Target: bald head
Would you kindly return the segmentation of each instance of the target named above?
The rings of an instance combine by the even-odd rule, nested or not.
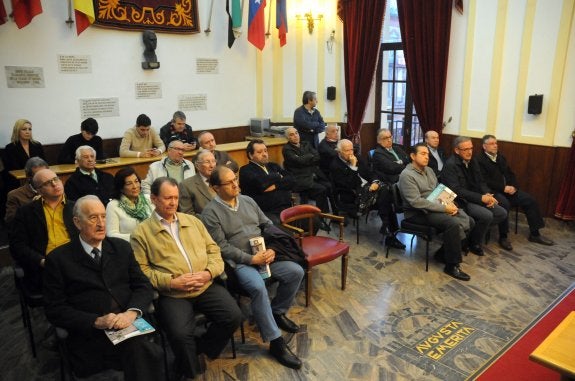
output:
[[[435,131],[429,131],[425,133],[425,143],[430,147],[434,149],[437,149],[439,145],[439,134]]]

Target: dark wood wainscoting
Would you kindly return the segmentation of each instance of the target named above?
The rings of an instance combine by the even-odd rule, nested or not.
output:
[[[498,149],[506,158],[510,166],[516,175],[520,188],[534,196],[538,202],[542,212],[547,217],[553,217],[562,181],[566,174],[570,148],[564,147],[553,147],[503,141],[498,141]],[[441,146],[448,152],[452,152],[452,141],[457,136],[444,134],[441,140]],[[475,154],[482,153],[482,142],[480,138],[472,138]]]

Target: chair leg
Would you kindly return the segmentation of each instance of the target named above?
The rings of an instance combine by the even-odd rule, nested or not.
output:
[[[235,341],[234,334],[232,333],[231,337],[230,341],[231,339],[232,356],[233,359],[236,359],[237,357]]]
[[[516,206],[515,211],[515,234],[519,233],[518,232],[518,220],[519,206]]]
[[[29,309],[27,305],[24,305],[24,307],[22,311],[23,315],[23,320],[25,321],[25,325],[27,329],[30,343],[33,356],[36,359],[37,355],[34,336],[33,331],[31,324],[30,310]]]
[[[359,244],[359,218],[355,219],[354,220],[356,227],[356,244]]]
[[[426,242],[426,272],[428,272],[429,264],[429,251],[430,239],[427,239]]]
[[[347,254],[342,256],[342,260],[341,269],[342,272],[341,277],[341,289],[345,291],[347,277],[348,257],[348,255]]]
[[[306,271],[306,276],[305,274],[306,279],[305,283],[306,285],[305,289],[306,307],[310,306],[309,305],[311,293],[312,283],[312,267],[308,267]]]

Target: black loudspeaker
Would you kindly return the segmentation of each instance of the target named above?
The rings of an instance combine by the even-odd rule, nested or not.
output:
[[[542,110],[543,95],[536,95],[538,94],[529,96],[528,105],[528,114],[532,114],[536,115],[541,114]]]
[[[336,87],[332,86],[328,86],[330,87],[327,87],[327,99],[330,100],[335,100],[336,98]]]

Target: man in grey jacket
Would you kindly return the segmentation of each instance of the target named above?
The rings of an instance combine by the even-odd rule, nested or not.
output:
[[[412,160],[401,173],[399,179],[399,188],[404,202],[405,218],[415,223],[429,225],[435,228],[443,234],[443,245],[435,257],[445,262],[445,273],[457,279],[466,281],[470,280],[470,276],[460,269],[461,259],[462,240],[466,238],[466,232],[470,230],[470,225],[473,224],[472,220],[463,210],[459,210],[452,202],[445,205],[436,201],[431,201],[426,198],[437,186],[437,179],[433,170],[427,166],[429,161],[429,151],[425,144],[421,143],[414,146],[410,156]]]

